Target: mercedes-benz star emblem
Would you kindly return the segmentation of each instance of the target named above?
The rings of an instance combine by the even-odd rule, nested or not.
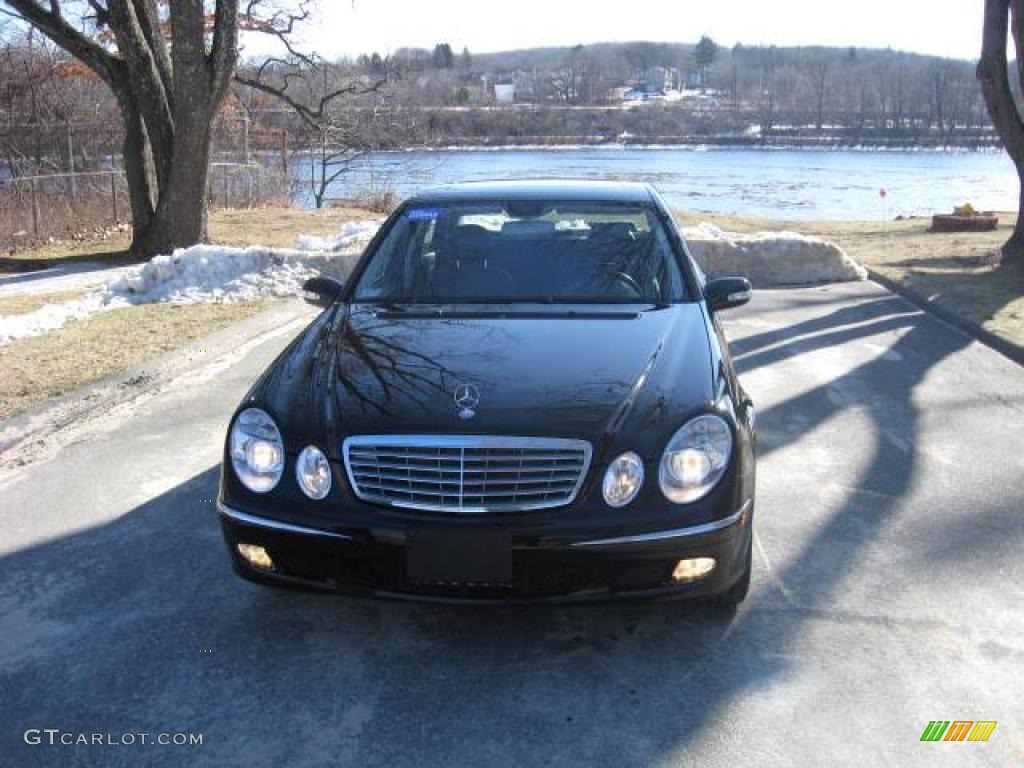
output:
[[[464,420],[472,419],[475,415],[475,409],[479,402],[480,398],[480,392],[478,387],[472,384],[464,383],[459,385],[455,388],[454,395],[454,402],[459,407],[458,417]]]

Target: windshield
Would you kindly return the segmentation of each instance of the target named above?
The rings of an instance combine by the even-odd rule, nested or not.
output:
[[[509,201],[486,203],[412,206],[406,208],[374,251],[354,290],[355,301],[411,303],[555,302],[574,303],[664,303],[684,298],[681,274],[665,231],[652,206],[640,204],[576,203],[535,201]]]

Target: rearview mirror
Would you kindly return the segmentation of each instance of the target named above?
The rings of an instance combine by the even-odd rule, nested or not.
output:
[[[709,281],[705,286],[704,295],[711,310],[716,311],[740,306],[747,303],[752,298],[752,286],[747,278],[739,277],[723,277]]]
[[[302,293],[303,297],[309,304],[320,307],[329,307],[341,296],[344,286],[340,281],[327,277],[315,277],[308,280],[303,284]]]

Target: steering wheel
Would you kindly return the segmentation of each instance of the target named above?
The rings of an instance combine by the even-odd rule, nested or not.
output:
[[[638,297],[643,295],[643,290],[635,278],[627,273],[623,272],[618,272],[613,275],[613,281],[625,285],[634,292]]]

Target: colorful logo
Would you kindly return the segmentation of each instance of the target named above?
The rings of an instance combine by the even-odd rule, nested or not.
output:
[[[997,725],[997,721],[930,721],[919,741],[987,741]]]

